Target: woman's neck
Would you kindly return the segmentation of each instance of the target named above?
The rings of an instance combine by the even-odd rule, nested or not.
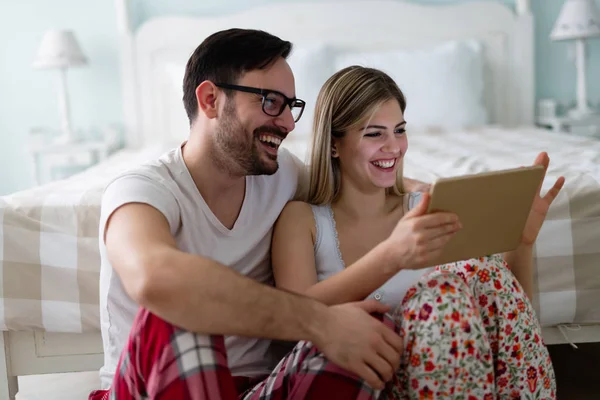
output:
[[[339,196],[332,206],[348,215],[350,217],[359,219],[365,217],[377,217],[389,214],[389,206],[385,189],[379,189],[368,192],[362,191],[350,184],[341,186]]]

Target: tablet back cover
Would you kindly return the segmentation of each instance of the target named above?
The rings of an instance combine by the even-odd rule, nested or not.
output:
[[[438,265],[514,250],[519,242],[536,193],[544,175],[543,166],[534,166],[465,176],[439,179],[432,185],[430,202],[428,212],[449,211],[457,214],[463,227],[446,245],[441,255],[430,265]]]

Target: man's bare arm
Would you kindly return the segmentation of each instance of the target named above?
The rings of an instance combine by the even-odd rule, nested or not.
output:
[[[159,211],[149,205],[133,203],[123,206],[114,212],[107,224],[105,239],[109,260],[120,277],[129,296],[140,305],[174,325],[198,333],[262,337],[286,340],[316,339],[318,325],[326,316],[328,307],[311,299],[263,285],[243,276],[230,268],[209,259],[183,252],[178,249],[170,232],[167,220]]]
[[[384,324],[369,315],[374,312],[383,313],[390,309],[376,301],[344,304],[329,307],[312,299],[263,285],[241,275],[230,268],[208,259],[179,251],[171,234],[167,220],[159,211],[148,205],[133,203],[123,206],[114,212],[108,223],[105,238],[109,259],[122,281],[126,292],[140,305],[174,325],[190,331],[206,334],[246,336],[298,341],[303,339],[313,342],[331,362],[358,375],[375,388],[382,389],[400,364],[400,354],[403,348],[402,339]]]

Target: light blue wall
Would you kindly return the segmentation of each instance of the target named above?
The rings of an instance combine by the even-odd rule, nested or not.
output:
[[[558,16],[564,0],[532,0],[532,7],[536,24],[536,90],[538,98],[554,98],[571,107],[575,104],[576,92],[576,75],[574,54],[574,43],[568,41],[554,42],[550,41],[549,37],[555,21]],[[600,37],[587,40],[587,77],[588,99],[596,109],[600,108]],[[596,0],[598,7],[600,7],[600,0]]]
[[[78,128],[100,126],[123,120],[119,92],[117,37],[114,2],[109,0],[0,0],[0,195],[29,187],[33,184],[31,162],[25,148],[28,130],[36,126],[59,127],[58,92],[59,76],[56,70],[34,70],[31,66],[44,32],[52,28],[65,28],[74,30],[82,48],[89,60],[89,66],[70,70],[68,75],[73,127]]]
[[[237,10],[241,10],[260,5],[268,4],[276,1],[281,3],[286,2],[290,3],[299,1],[304,2],[317,2],[320,0],[232,0],[206,1],[174,0],[151,1],[145,0],[134,0],[132,4],[132,10],[135,16],[135,23],[139,24],[152,17],[168,14],[184,13],[194,15],[216,15],[229,12],[233,9]],[[429,4],[437,4],[450,3],[464,1],[479,1],[477,0],[411,0],[415,2]],[[512,6],[515,0],[496,0]],[[533,0],[536,1],[547,1],[545,0]]]
[[[25,149],[27,131],[34,126],[58,127],[57,88],[57,76],[51,71],[37,71],[30,67],[44,30],[54,27],[73,29],[90,61],[89,67],[71,70],[69,76],[73,125],[78,128],[102,126],[123,120],[119,85],[118,56],[114,0],[0,0],[0,195],[32,186],[32,166]],[[538,98],[554,98],[563,103],[573,103],[575,96],[575,75],[574,62],[567,57],[569,43],[552,43],[548,37],[564,0],[532,0],[536,26],[536,89]],[[134,0],[131,8],[136,26],[153,17],[168,14],[215,15],[275,1],[271,0],[221,0],[217,1],[179,0]],[[589,41],[588,80],[589,98],[597,107],[600,102],[600,39]],[[441,3],[478,0],[413,0],[423,3]],[[510,6],[514,5],[514,0],[498,0]],[[281,1],[318,1],[314,0],[276,0]]]

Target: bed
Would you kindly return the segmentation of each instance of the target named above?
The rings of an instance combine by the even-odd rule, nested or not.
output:
[[[355,63],[379,67],[389,72],[407,93],[410,148],[405,160],[405,175],[427,181],[440,177],[530,164],[538,151],[547,150],[552,158],[549,178],[565,175],[568,183],[550,211],[535,249],[536,293],[533,300],[548,344],[600,341],[600,235],[592,233],[600,228],[600,141],[550,132],[534,127],[534,76],[533,21],[528,0],[516,0],[515,10],[495,1],[468,2],[444,6],[422,5],[394,0],[350,0],[296,3],[270,3],[229,15],[214,17],[162,17],[149,20],[137,29],[132,29],[128,0],[116,0],[119,33],[124,112],[126,119],[126,147],[101,164],[68,179],[0,198],[0,399],[13,399],[17,389],[17,376],[43,373],[98,370],[103,361],[99,322],[98,282],[99,278],[98,232],[99,206],[103,187],[116,173],[154,157],[186,139],[187,122],[181,103],[181,80],[186,59],[203,38],[217,30],[232,27],[265,29],[297,45],[290,61],[296,76],[297,95],[309,102],[308,110],[283,146],[305,159],[314,102],[320,85],[339,67]]]

